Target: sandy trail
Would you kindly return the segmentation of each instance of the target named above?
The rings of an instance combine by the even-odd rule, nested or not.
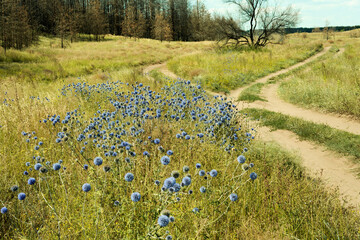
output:
[[[268,102],[258,101],[251,103],[243,103],[242,106],[247,107],[263,109],[288,115],[295,117],[301,118],[305,120],[329,125],[330,127],[349,132],[355,134],[360,135],[360,122],[355,120],[350,117],[347,117],[343,115],[334,114],[317,112],[317,111],[309,109],[305,109],[284,101],[279,97],[277,91],[280,84],[271,84],[264,88],[261,95]]]
[[[360,181],[353,172],[356,167],[351,160],[312,142],[304,141],[298,139],[297,135],[289,131],[283,130],[271,131],[266,127],[261,127],[258,131],[260,138],[266,141],[272,141],[276,142],[286,149],[297,152],[302,157],[302,163],[313,176],[320,176],[328,188],[338,188],[341,195],[346,200],[353,206],[360,207]],[[241,102],[240,107],[248,107],[265,108],[274,111],[281,110],[290,115],[296,116],[319,123],[325,123],[333,127],[358,134],[360,133],[359,123],[353,120],[329,114],[324,114],[309,110],[305,110],[283,101],[276,95],[278,85],[271,85],[262,92],[264,96],[270,102],[257,102],[250,104]],[[287,72],[302,66],[325,54],[331,48],[327,47],[321,52],[304,61],[293,66],[275,73],[269,75],[254,82],[253,84],[266,81],[271,78]],[[166,63],[149,66],[143,70],[144,74],[156,69],[171,78],[179,78],[177,75],[167,69]],[[240,88],[232,91],[230,95],[237,98],[244,88]],[[340,50],[337,55],[344,52]]]

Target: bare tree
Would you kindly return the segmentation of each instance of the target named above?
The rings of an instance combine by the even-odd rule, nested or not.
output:
[[[239,43],[245,44],[254,47],[264,46],[271,42],[271,37],[275,34],[284,34],[285,27],[286,28],[294,27],[298,21],[298,12],[290,6],[284,9],[283,9],[278,6],[270,6],[268,0],[223,0],[227,3],[235,4],[239,9],[240,14],[242,21],[242,25],[248,26],[250,30],[245,31],[238,26],[238,30],[237,34],[241,36]],[[233,24],[233,20],[228,22]],[[226,40],[226,35],[222,37]]]

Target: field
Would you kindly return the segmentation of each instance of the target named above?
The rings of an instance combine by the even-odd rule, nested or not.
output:
[[[237,50],[231,49],[223,49],[211,51],[204,53],[192,55],[174,59],[168,62],[168,68],[183,78],[201,82],[206,89],[217,92],[227,92],[236,88],[244,86],[261,77],[268,75],[268,74],[290,66],[309,57],[322,49],[322,45],[319,39],[308,38],[305,40],[295,36],[290,36],[283,45],[270,45],[263,49],[252,51],[245,49],[241,50],[241,48]]]
[[[246,109],[241,111],[225,96],[213,96],[205,90],[225,91],[250,84],[260,77],[299,62],[320,51],[329,44],[314,33],[305,38],[297,35],[289,36],[285,44],[271,46],[261,51],[243,50],[218,50],[212,42],[185,43],[177,42],[165,42],[143,39],[137,40],[108,36],[105,42],[76,42],[65,50],[59,48],[59,39],[42,37],[39,44],[23,51],[10,50],[6,55],[0,55],[0,173],[0,202],[2,210],[0,217],[0,237],[7,239],[172,239],[214,239],[359,239],[360,221],[358,208],[349,203],[339,191],[329,187],[320,175],[311,175],[302,165],[302,158],[274,142],[269,142],[261,138],[260,126],[252,118],[261,119],[265,125],[297,132],[305,139],[328,146],[332,150],[358,159],[360,155],[358,150],[359,136],[321,125],[311,124],[304,120],[281,116],[264,110]],[[352,66],[357,69],[357,50],[360,46],[354,40],[346,48],[345,54],[335,58],[325,57],[325,65],[337,72],[346,71],[345,76],[329,77],[329,84],[337,79],[350,79],[342,85],[344,93],[354,86],[357,74],[348,70]],[[143,74],[146,66],[167,62],[168,68],[187,80],[171,79],[158,70]],[[293,88],[292,81],[305,81],[310,78],[305,68],[292,74],[290,81],[284,81],[280,91]],[[267,84],[253,84],[246,101],[267,100],[259,94]],[[312,103],[304,102],[306,106],[320,102],[319,97],[312,97]],[[319,62],[310,66],[315,76]],[[344,59],[349,68],[342,69]]]

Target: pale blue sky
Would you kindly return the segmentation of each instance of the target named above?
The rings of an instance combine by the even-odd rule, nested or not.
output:
[[[287,7],[285,6],[291,5],[300,10],[300,21],[297,27],[321,27],[325,25],[326,20],[328,20],[330,26],[347,26],[360,25],[360,0],[303,0],[299,1],[283,0],[276,1],[282,6]],[[201,0],[211,12],[216,12],[221,14],[225,14],[228,12],[235,15],[237,8],[233,5],[224,3],[223,0]]]

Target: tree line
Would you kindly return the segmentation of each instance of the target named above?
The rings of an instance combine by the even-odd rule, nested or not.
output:
[[[0,39],[2,47],[6,49],[12,47],[20,49],[27,46],[37,39],[38,34],[48,34],[60,37],[62,48],[65,40],[74,41],[81,34],[87,34],[95,40],[101,40],[105,34],[123,35],[133,38],[151,38],[160,40],[193,41],[215,39],[215,33],[212,29],[215,21],[203,3],[199,0],[192,4],[187,0],[0,0]]]

